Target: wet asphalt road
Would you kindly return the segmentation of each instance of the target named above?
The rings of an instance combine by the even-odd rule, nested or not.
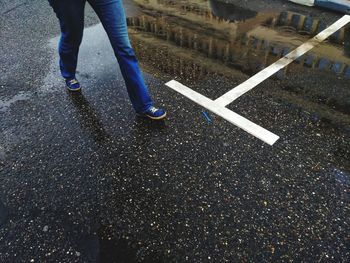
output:
[[[334,65],[327,71],[319,71],[313,66],[292,67],[286,73],[266,81],[228,107],[282,137],[273,148],[209,112],[212,123],[208,123],[202,113],[204,109],[164,86],[165,82],[174,78],[211,98],[216,98],[245,80],[257,70],[254,66],[259,64],[260,53],[250,52],[250,67],[240,60],[229,67],[220,62],[218,50],[215,60],[202,57],[201,50],[193,50],[155,38],[139,25],[130,25],[131,37],[145,73],[145,78],[158,105],[165,106],[170,115],[166,122],[152,123],[136,117],[129,102],[122,78],[106,37],[96,18],[88,7],[84,41],[81,49],[78,76],[84,87],[81,95],[66,93],[58,72],[56,49],[59,31],[56,20],[47,3],[32,1],[2,2],[0,21],[0,74],[0,262],[277,262],[349,262],[350,187],[349,88],[345,67],[342,74],[334,75]],[[268,12],[277,17],[285,10],[310,15],[331,22],[339,18],[338,14],[273,2],[256,5],[252,2],[249,12]],[[165,10],[164,6],[137,8],[129,1],[125,1],[128,17],[143,17],[153,29],[154,9]],[[184,25],[174,14],[170,17],[160,16],[163,22],[175,27]],[[194,24],[184,23],[186,28],[198,35],[216,32],[212,30],[201,32]],[[316,51],[316,57],[326,50],[340,51],[330,42]],[[266,56],[267,63],[273,63],[277,58]],[[347,64],[345,55],[338,58]],[[239,5],[246,9],[246,2]],[[257,40],[260,31],[255,31]]]

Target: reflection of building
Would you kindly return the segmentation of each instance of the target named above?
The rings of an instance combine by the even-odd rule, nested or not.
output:
[[[324,22],[316,18],[309,16],[307,16],[292,12],[282,12],[278,17],[278,18],[272,26],[275,27],[287,27],[294,31],[298,33],[303,34],[314,36],[326,28],[328,26]],[[341,44],[343,42],[345,29],[343,28],[338,31],[330,37],[330,42],[337,43]]]
[[[321,21],[290,12],[284,12],[280,14],[255,14],[250,11],[244,12],[232,5],[223,12],[223,7],[211,0],[211,5],[217,8],[213,16],[207,1],[199,0],[193,1],[149,0],[136,0],[143,8],[144,16],[128,18],[128,23],[131,29],[147,34],[132,34],[132,40],[147,42],[149,50],[153,41],[154,45],[169,49],[176,46],[178,54],[176,58],[186,57],[199,67],[212,71],[219,68],[213,64],[220,64],[220,70],[226,72],[230,68],[235,68],[248,73],[253,73],[272,63],[306,40],[302,34],[315,35],[326,27]],[[336,72],[338,74],[349,74],[350,58],[343,56],[343,51],[331,43],[324,43],[289,67],[303,66]],[[331,37],[331,41],[339,44],[343,42],[346,30],[342,29]],[[236,23],[229,20],[237,20],[237,12],[241,13],[240,18],[248,18],[243,22]],[[197,64],[192,54],[196,54],[197,61],[201,56],[202,62]],[[172,50],[167,50],[169,57]],[[152,35],[152,40],[146,37]],[[155,52],[150,59],[156,56]],[[146,51],[142,55],[147,56]]]

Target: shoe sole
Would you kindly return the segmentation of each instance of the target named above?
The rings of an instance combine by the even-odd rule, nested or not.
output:
[[[144,115],[137,113],[138,116],[148,119],[155,120],[162,120],[166,118],[167,114],[168,113],[166,113],[159,117],[153,117],[149,115],[145,114],[147,115]]]
[[[77,89],[71,89],[68,87],[67,86],[67,90],[71,92],[77,92],[81,91],[81,87]]]

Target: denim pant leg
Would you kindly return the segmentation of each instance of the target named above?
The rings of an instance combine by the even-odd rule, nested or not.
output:
[[[127,89],[132,105],[137,112],[143,112],[153,105],[153,103],[143,77],[135,54],[130,42],[127,28],[126,17],[123,5],[122,0],[88,0],[91,5],[99,17],[109,38],[120,67]]]
[[[61,37],[59,42],[60,68],[62,76],[67,79],[75,78],[76,69],[77,65],[79,48],[82,40],[84,27],[84,11],[86,0],[49,0],[50,5],[52,6],[58,18],[60,23],[61,33]]]

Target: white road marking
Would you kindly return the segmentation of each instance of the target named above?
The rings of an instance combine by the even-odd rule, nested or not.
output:
[[[345,15],[329,27],[321,32],[313,38],[303,44],[296,49],[244,82],[214,101],[174,80],[169,81],[166,85],[200,105],[204,107],[254,136],[260,139],[270,145],[273,145],[280,137],[265,129],[232,111],[225,107],[236,99],[252,89],[262,82],[270,77],[281,69],[293,62],[294,60],[303,55],[322,42],[338,30],[346,25],[350,22],[350,15]]]
[[[214,101],[191,89],[180,83],[175,80],[172,80],[165,84],[166,85],[181,94],[218,115],[254,136],[260,139],[270,145],[273,145],[280,137],[276,135],[256,124],[243,117],[232,111],[220,105]]]
[[[345,15],[333,24],[329,27],[321,32],[313,38],[303,44],[296,49],[285,56],[273,64],[261,71],[249,79],[228,92],[215,100],[216,103],[224,107],[231,103],[238,98],[255,87],[259,84],[273,75],[283,68],[290,64],[299,57],[303,55],[322,42],[338,30],[343,27],[350,22],[350,15]]]

